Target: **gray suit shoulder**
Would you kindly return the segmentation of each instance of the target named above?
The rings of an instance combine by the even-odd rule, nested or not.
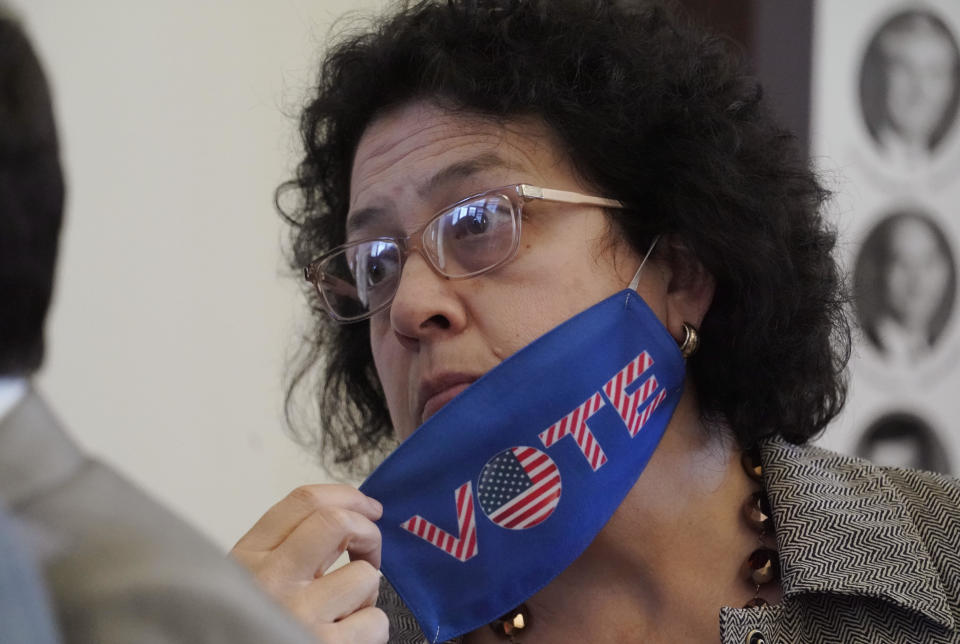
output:
[[[10,509],[27,530],[41,563],[65,642],[88,644],[128,643],[165,644],[176,642],[248,644],[269,642],[298,644],[316,641],[256,584],[252,576],[199,533],[108,466],[82,455],[60,429],[45,422],[43,414],[34,411],[20,417],[31,419],[31,427],[3,427],[4,434],[14,431],[29,435],[29,442],[41,468],[44,460],[57,466],[58,476],[41,475],[25,483],[29,468],[24,468]]]
[[[68,642],[233,642],[307,642],[312,640],[276,603],[257,588],[251,576],[185,523],[105,466],[90,461],[65,489],[45,495],[30,508],[30,516],[42,524],[53,540],[45,567],[62,628]]]

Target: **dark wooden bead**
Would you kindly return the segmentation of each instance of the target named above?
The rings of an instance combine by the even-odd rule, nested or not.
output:
[[[750,495],[743,506],[743,514],[750,527],[761,534],[770,534],[773,530],[773,525],[771,513],[765,497],[762,492],[757,491]]]
[[[761,585],[779,579],[779,566],[778,555],[776,551],[769,548],[759,548],[753,551],[744,564],[743,570],[744,578],[752,584]]]
[[[744,608],[757,608],[762,607],[768,605],[769,602],[758,596],[753,598],[744,605]]]
[[[506,640],[530,627],[530,612],[524,603],[519,606],[498,619],[490,623],[491,629],[499,636]]]
[[[762,475],[762,466],[760,456],[759,448],[755,447],[743,451],[741,457],[741,463],[748,476],[757,482],[761,481]]]
[[[748,633],[745,639],[745,644],[766,644],[766,639],[762,632],[755,630]]]

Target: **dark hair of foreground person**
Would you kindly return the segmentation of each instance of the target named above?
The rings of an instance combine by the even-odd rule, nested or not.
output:
[[[0,5],[0,171],[0,203],[4,209],[0,221],[0,301],[5,309],[0,319],[0,376],[29,375],[40,367],[44,352],[43,322],[51,301],[65,190],[51,100],[44,73],[34,52],[16,20]]]

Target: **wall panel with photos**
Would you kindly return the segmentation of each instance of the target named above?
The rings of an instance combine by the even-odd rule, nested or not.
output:
[[[858,326],[851,369],[851,387],[848,407],[820,441],[824,446],[863,455],[882,463],[911,466],[957,474],[960,470],[960,309],[957,281],[960,238],[960,4],[957,0],[820,0],[815,4],[812,77],[811,156],[827,183],[836,193],[831,213],[840,228],[843,260],[850,274]]]

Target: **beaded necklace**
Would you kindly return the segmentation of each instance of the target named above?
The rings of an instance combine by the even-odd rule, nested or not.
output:
[[[772,516],[767,499],[761,488],[749,495],[742,507],[742,514],[747,523],[757,534],[758,546],[747,558],[742,567],[743,578],[753,589],[753,597],[745,604],[743,608],[756,608],[769,604],[760,595],[761,587],[778,582],[780,571],[778,553],[776,549]],[[532,622],[530,610],[524,603],[488,625],[500,638],[508,641],[512,644],[520,644],[519,635],[530,631]],[[758,447],[741,452],[741,463],[748,476],[762,486],[762,467]]]

